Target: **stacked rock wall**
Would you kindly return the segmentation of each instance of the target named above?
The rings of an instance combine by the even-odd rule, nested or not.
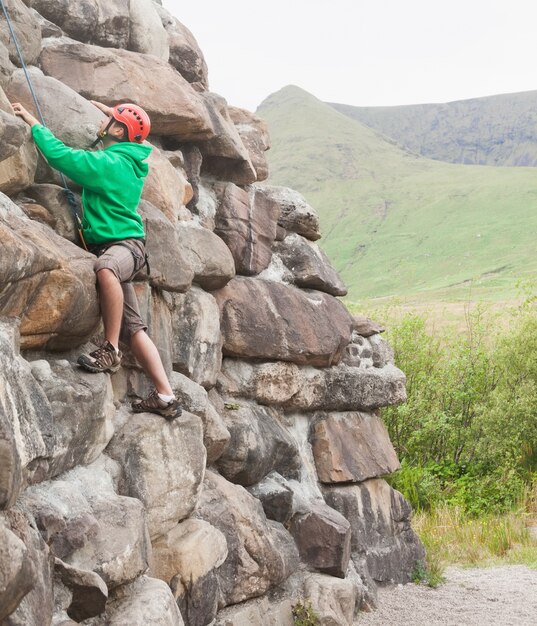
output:
[[[58,177],[37,152],[25,124],[12,115],[9,100],[34,108],[4,17],[0,19],[0,519],[0,621],[4,626],[94,625],[127,626],[292,625],[292,604],[305,599],[312,603],[323,624],[351,625],[357,610],[374,604],[376,583],[408,581],[423,550],[411,528],[409,504],[381,478],[399,465],[377,409],[405,400],[405,382],[375,324],[351,316],[336,296],[345,295],[344,284],[314,241],[320,237],[317,213],[294,191],[265,184],[269,141],[265,124],[252,113],[232,107],[208,89],[207,66],[191,32],[157,2],[149,0],[5,0],[48,126],[72,147],[84,148],[92,141],[101,115],[87,100],[138,102],[152,117],[150,169],[140,209],[147,231],[152,273],[139,273],[135,285],[140,304],[175,390],[186,409],[181,419],[170,422],[151,414],[130,414],[129,401],[148,392],[148,381],[129,354],[121,371],[113,376],[87,373],[76,368],[76,356],[101,332],[92,256],[76,245],[76,234]]]

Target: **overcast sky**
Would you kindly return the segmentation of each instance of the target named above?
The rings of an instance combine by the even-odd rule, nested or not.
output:
[[[267,0],[263,3],[250,0],[163,0],[163,5],[193,32],[208,62],[210,89],[225,97],[230,104],[254,110],[264,98],[288,84],[296,84],[323,100],[362,106],[441,102],[495,94],[537,89],[537,0]]]

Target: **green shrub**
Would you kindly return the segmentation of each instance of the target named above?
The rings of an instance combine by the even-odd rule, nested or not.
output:
[[[298,601],[292,608],[293,622],[294,626],[319,626],[319,619],[314,610],[310,602],[306,601]]]
[[[391,485],[403,492],[416,510],[427,510],[439,504],[458,506],[474,516],[511,510],[516,507],[537,471],[537,310],[529,304],[501,324],[494,318],[487,318],[482,308],[467,318],[467,330],[464,334],[453,330],[431,333],[424,317],[410,314],[397,321],[385,321],[389,331],[387,338],[394,348],[396,364],[406,373],[408,399],[405,404],[384,409],[383,416],[393,443],[402,461],[401,469],[390,479]]]

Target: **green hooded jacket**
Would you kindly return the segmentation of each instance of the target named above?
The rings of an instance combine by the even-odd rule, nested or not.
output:
[[[146,160],[152,148],[146,145],[129,142],[113,144],[105,149],[94,152],[70,148],[55,137],[51,131],[39,124],[32,126],[32,135],[37,146],[50,165],[83,187],[82,198],[83,209],[82,228],[84,239],[89,244],[98,244],[130,238],[145,238],[143,221],[137,211],[141,196],[144,182],[149,170]]]

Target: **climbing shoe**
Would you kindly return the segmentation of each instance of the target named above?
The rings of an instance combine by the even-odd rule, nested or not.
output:
[[[172,420],[178,417],[182,414],[182,408],[177,399],[175,398],[168,402],[161,399],[158,394],[157,390],[154,390],[148,397],[140,401],[132,403],[132,409],[134,413],[149,412],[157,414],[168,420]]]
[[[111,343],[106,340],[103,345],[96,350],[88,354],[84,354],[79,357],[77,361],[78,365],[90,372],[98,373],[103,372],[108,372],[112,373],[117,371],[121,365],[121,352],[115,350]]]

